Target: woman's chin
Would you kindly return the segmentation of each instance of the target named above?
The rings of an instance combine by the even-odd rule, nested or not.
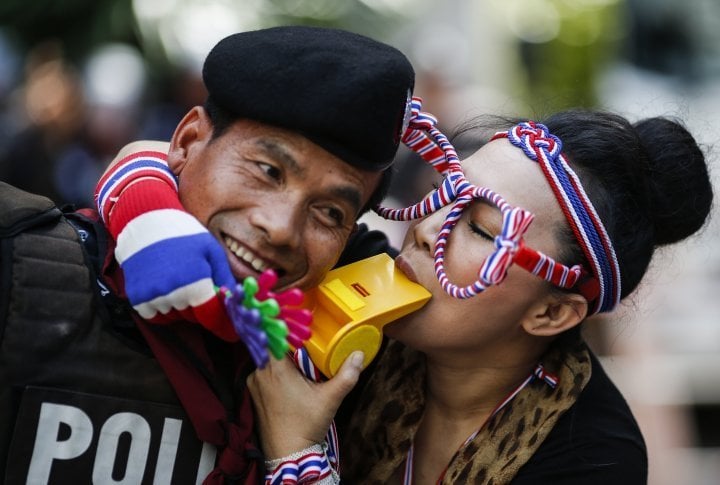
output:
[[[409,325],[410,315],[407,315],[396,320],[388,324],[383,327],[383,334],[386,336],[395,340],[402,340],[402,335],[404,331]]]

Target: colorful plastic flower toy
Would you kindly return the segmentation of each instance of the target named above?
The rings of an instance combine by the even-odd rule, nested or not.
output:
[[[251,356],[257,367],[263,368],[267,363],[269,358],[267,350],[267,337],[261,326],[261,314],[257,309],[244,306],[245,292],[242,284],[237,284],[234,291],[222,286],[219,291],[223,297],[224,304],[237,334],[247,347]]]
[[[271,269],[261,274],[258,281],[259,288],[255,298],[260,300],[273,299],[278,302],[280,309],[278,316],[280,320],[284,321],[288,329],[287,341],[295,349],[302,347],[303,343],[310,337],[311,333],[310,326],[312,322],[312,313],[309,309],[299,308],[303,301],[304,295],[302,291],[296,288],[291,289],[278,293],[271,292],[270,289],[277,283],[278,277]]]
[[[313,317],[309,310],[296,307],[302,303],[304,296],[300,289],[292,289],[277,293],[270,291],[279,278],[272,270],[266,270],[257,280],[253,277],[248,277],[233,289],[223,287],[219,288],[220,294],[224,296],[224,303],[238,336],[244,341],[257,367],[262,368],[269,362],[269,353],[279,360],[291,347],[300,348],[311,335],[309,327]]]

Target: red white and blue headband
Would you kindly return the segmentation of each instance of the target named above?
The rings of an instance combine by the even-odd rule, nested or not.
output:
[[[402,141],[444,176],[441,185],[417,204],[401,209],[377,207],[376,212],[386,219],[407,221],[424,217],[452,204],[451,208],[438,234],[434,247],[435,273],[443,289],[451,296],[462,299],[471,297],[503,281],[510,266],[514,263],[558,287],[577,291],[593,304],[590,314],[612,310],[620,300],[620,273],[612,242],[577,176],[567,162],[562,152],[562,142],[543,125],[530,121],[521,123],[507,131],[497,133],[492,139],[506,138],[540,166],[591,268],[590,274],[579,265],[568,267],[546,255],[525,245],[523,236],[534,218],[533,214],[521,208],[511,206],[499,195],[487,188],[475,186],[466,179],[454,147],[436,127],[437,121],[432,115],[421,111],[421,100],[413,97],[411,119]],[[495,251],[485,259],[474,282],[464,287],[459,287],[450,282],[444,269],[444,258],[449,234],[461,216],[463,211],[473,200],[479,197],[498,207],[503,217],[502,231],[495,239]]]

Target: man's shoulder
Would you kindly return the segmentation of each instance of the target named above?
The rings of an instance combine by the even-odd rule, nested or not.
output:
[[[61,213],[53,201],[46,197],[24,191],[4,182],[0,182],[0,237],[9,237],[31,226],[59,218]]]
[[[58,331],[64,336],[73,327],[92,321],[94,293],[93,272],[83,246],[82,238],[75,226],[71,224],[54,202],[43,196],[29,193],[0,182],[0,323],[0,336],[4,344],[32,330],[42,328],[44,332]]]

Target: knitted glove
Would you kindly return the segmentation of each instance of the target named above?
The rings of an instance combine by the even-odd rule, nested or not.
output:
[[[110,234],[116,241],[115,256],[124,273],[126,294],[134,309],[145,319],[155,323],[166,323],[176,320],[187,320],[199,323],[217,336],[227,341],[237,341],[238,337],[226,312],[224,304],[217,291],[218,287],[234,288],[235,282],[222,246],[202,224],[184,210],[178,198],[176,177],[168,167],[165,153],[148,151],[134,153],[122,159],[105,173],[96,187],[95,198],[98,210]]]

